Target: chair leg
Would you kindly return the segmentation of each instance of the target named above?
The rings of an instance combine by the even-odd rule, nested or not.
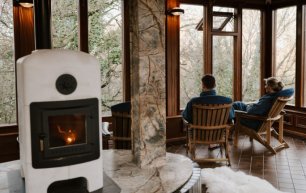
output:
[[[281,118],[279,120],[279,134],[278,139],[280,142],[283,141],[283,116],[281,116]]]
[[[192,156],[192,150],[193,146],[189,138],[187,141],[186,147],[186,151],[187,157],[190,153]]]
[[[223,147],[225,150],[225,145],[223,144],[219,144],[220,149],[220,153],[222,157],[223,155]]]
[[[279,135],[275,129],[274,128],[271,132],[272,136],[276,138],[279,142],[280,143],[285,147],[288,148],[289,146],[286,141],[282,138],[280,139]]]
[[[270,142],[269,144],[266,140],[265,142],[259,135],[256,137],[256,140],[266,147],[268,149],[274,154],[276,154],[276,152],[274,148],[270,145]]]
[[[190,147],[191,159],[194,160],[195,160],[195,156],[196,158],[195,153],[195,147],[196,149],[195,144],[191,143],[190,142]]]
[[[228,161],[228,166],[232,166],[231,165],[229,154],[229,147],[227,141],[224,145],[225,149],[225,155]]]
[[[268,149],[274,154],[276,154],[276,153],[275,149],[268,144],[264,145],[266,144],[263,145]]]
[[[238,144],[239,131],[239,127],[235,126],[234,131],[235,135],[234,142],[234,146],[236,146],[237,148]]]
[[[234,140],[235,126],[236,125],[231,125],[229,129],[228,139],[229,141],[233,141]]]

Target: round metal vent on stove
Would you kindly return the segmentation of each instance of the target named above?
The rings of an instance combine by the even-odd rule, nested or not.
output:
[[[74,76],[73,76],[69,74],[63,74],[59,76],[56,81],[56,87],[58,92],[62,94],[66,95],[70,94],[74,92],[77,86],[77,82]]]

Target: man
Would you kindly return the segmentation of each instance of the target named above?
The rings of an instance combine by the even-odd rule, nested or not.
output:
[[[215,79],[213,75],[207,74],[202,77],[202,92],[200,93],[200,97],[196,97],[191,99],[187,104],[186,108],[185,109],[182,113],[183,118],[189,123],[192,123],[192,104],[196,102],[202,103],[201,102],[211,103],[222,102],[226,103],[230,103],[233,101],[229,98],[225,98],[227,99],[222,98],[222,101],[216,101],[217,98],[208,98],[205,96],[217,96],[217,94],[215,90],[216,82],[215,84]],[[231,121],[234,115],[234,111],[232,110],[231,110],[229,118],[229,121]]]
[[[196,97],[191,99],[187,104],[186,109],[182,112],[182,116],[188,123],[192,123],[192,106],[195,102],[196,103],[217,104],[226,103],[230,104],[233,101],[231,99],[227,97],[217,96],[215,89],[216,85],[214,76],[207,74],[202,77],[202,92],[200,93],[200,97]],[[214,145],[210,144],[209,146],[209,150],[212,150],[216,148],[220,147],[219,143]],[[232,107],[231,110],[229,117],[229,121],[231,122],[233,118],[234,114],[234,111]]]
[[[212,75],[208,74],[206,75],[204,75],[201,80],[202,80],[202,92],[200,93],[200,97],[208,96],[212,95],[216,95],[216,91],[214,89],[216,85],[215,83],[215,79]],[[192,104],[195,99],[195,97],[188,102],[186,107],[184,111],[182,113],[183,118],[188,122],[191,123],[192,121]]]

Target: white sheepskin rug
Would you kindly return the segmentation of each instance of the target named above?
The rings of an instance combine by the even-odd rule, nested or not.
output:
[[[207,189],[207,193],[285,193],[280,191],[273,187],[270,183],[263,179],[253,176],[247,175],[240,171],[236,172],[228,167],[224,166],[222,167],[218,167],[213,169],[209,168],[202,169],[201,176],[202,184],[206,184],[205,185]]]

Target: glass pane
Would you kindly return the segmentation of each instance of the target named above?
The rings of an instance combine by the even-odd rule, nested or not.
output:
[[[217,6],[213,6],[213,11],[220,12],[229,12],[234,13],[235,9],[234,8],[224,7]]]
[[[202,24],[203,12],[203,6],[187,5],[181,3],[181,7],[185,10],[185,14],[180,16],[180,107],[185,108],[186,104],[192,97],[199,96],[202,87],[201,84],[201,80],[204,71],[203,68],[203,31],[197,30],[197,26],[201,28]]]
[[[275,76],[279,78],[284,83],[286,87],[295,88],[296,56],[296,6],[292,7],[289,7],[276,10],[276,14],[275,49]],[[294,99],[289,103],[294,105]]]
[[[100,62],[101,68],[101,82],[102,104],[102,108],[103,114],[110,113],[110,106],[119,103],[123,101],[122,88],[122,21],[121,0],[114,0],[112,1],[88,1],[89,27],[89,50],[90,54],[96,56]]]
[[[227,17],[218,16],[214,16],[213,19],[213,29],[219,29],[225,21],[226,21]]]
[[[60,48],[74,50],[78,50],[78,2],[80,1],[74,0],[52,0],[51,3],[51,17],[52,25],[51,23],[52,33],[52,40],[53,48]]]
[[[0,65],[0,124],[7,124],[16,123],[16,100],[15,89],[16,91],[15,84],[15,73],[14,50],[14,40],[13,35],[14,31],[13,26],[13,1],[3,1],[0,5]]]
[[[306,37],[305,39],[306,35],[306,25],[304,25],[304,50],[302,50],[304,53],[304,62],[303,60],[304,67],[303,65],[304,73],[303,71],[304,77],[303,76],[304,80],[302,80],[301,84],[304,84],[304,93],[302,92],[304,100],[303,99],[304,103],[305,104],[301,104],[305,107],[306,107],[306,56],[305,58],[306,54]],[[303,14],[304,23],[306,20],[306,5],[303,6],[303,10],[304,16]]]
[[[64,115],[52,116],[48,117],[49,131],[49,148],[70,145],[82,144],[86,143],[86,116],[83,114],[75,114],[73,115]]]
[[[214,6],[213,9],[213,23],[212,21],[213,26],[213,30],[221,31],[234,32],[234,24],[235,20],[234,19],[235,9],[233,8],[222,7]]]
[[[243,10],[242,15],[242,100],[248,102],[258,100],[260,96],[260,85],[261,81],[260,70],[260,59],[261,61],[260,46],[261,41],[260,32],[261,34],[260,20],[261,14],[259,10]]]
[[[218,95],[226,96],[232,98],[233,96],[233,42],[233,37],[231,36],[213,36],[213,75],[215,76],[216,80],[216,88]]]

